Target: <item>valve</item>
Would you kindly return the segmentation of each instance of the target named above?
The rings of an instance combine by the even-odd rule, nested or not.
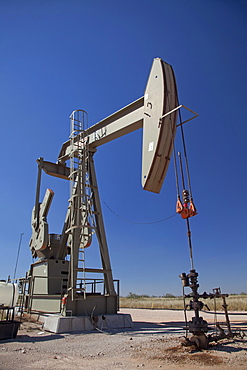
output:
[[[189,277],[185,274],[187,273],[180,273],[182,274],[178,276],[181,278],[183,288],[184,287],[188,287],[189,285]]]
[[[188,322],[189,330],[190,332],[194,334],[206,333],[208,330],[208,326],[207,321],[203,320],[203,318],[201,317],[192,317],[192,320]]]

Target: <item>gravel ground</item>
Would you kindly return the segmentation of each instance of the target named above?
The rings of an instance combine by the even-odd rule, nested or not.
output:
[[[232,340],[225,339],[211,346],[209,350],[197,351],[190,347],[185,347],[180,344],[185,333],[183,329],[184,323],[183,311],[161,310],[128,309],[121,309],[121,313],[130,313],[134,323],[134,328],[125,330],[97,330],[89,332],[79,333],[56,334],[42,331],[42,324],[24,321],[15,340],[0,341],[0,370],[52,369],[56,370],[71,369],[86,369],[90,370],[105,369],[137,369],[135,368],[174,370],[183,368],[184,370],[195,369],[238,369],[247,370],[247,336],[242,338],[236,337]],[[242,333],[247,335],[247,313],[230,315],[232,327]],[[215,315],[202,313],[203,318],[212,323]]]

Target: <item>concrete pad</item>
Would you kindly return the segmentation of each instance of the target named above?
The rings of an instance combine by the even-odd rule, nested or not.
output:
[[[114,315],[105,315],[101,316],[101,315],[98,316],[97,327],[101,329],[106,329],[127,328],[132,328],[133,326],[133,324],[132,319],[130,314],[118,314]]]
[[[79,331],[88,331],[96,329],[109,329],[132,328],[133,324],[130,314],[101,315],[97,316],[90,317],[86,316],[69,316],[65,317],[60,315],[54,315],[50,315],[45,318],[43,329],[55,333],[65,333]]]

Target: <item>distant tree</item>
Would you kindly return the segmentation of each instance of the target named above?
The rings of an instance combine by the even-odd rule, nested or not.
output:
[[[174,295],[170,293],[166,293],[163,297],[168,298],[175,298],[175,296]]]
[[[130,293],[125,297],[128,298],[136,299],[140,298],[140,296],[132,292],[128,292]]]

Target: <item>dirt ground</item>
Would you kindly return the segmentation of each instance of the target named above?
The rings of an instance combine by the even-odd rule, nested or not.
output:
[[[86,369],[90,370],[105,369],[135,369],[140,368],[151,369],[175,370],[183,368],[184,370],[195,369],[247,369],[247,312],[230,315],[233,332],[241,334],[233,339],[225,339],[211,345],[209,350],[196,351],[194,347],[183,347],[181,342],[185,334],[184,327],[183,311],[163,310],[127,309],[121,309],[121,313],[130,313],[134,324],[134,328],[121,330],[106,329],[87,332],[79,332],[60,334],[56,334],[43,331],[42,324],[35,322],[23,322],[18,332],[17,339],[0,341],[0,370],[47,369],[61,370],[66,369]],[[203,318],[210,324],[214,322],[214,314],[202,313]],[[216,320],[224,322],[224,317],[219,316]],[[193,315],[189,312],[188,319]]]

